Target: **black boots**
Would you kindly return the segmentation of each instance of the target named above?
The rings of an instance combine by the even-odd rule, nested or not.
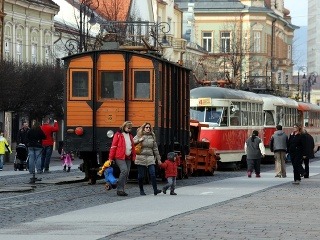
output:
[[[176,195],[178,194],[173,191],[175,190],[171,190],[170,193],[170,195]]]
[[[154,195],[156,195],[162,192],[161,190],[157,189],[156,177],[154,176],[151,177],[152,186],[154,191]]]
[[[146,195],[143,188],[143,179],[138,179],[138,182],[140,191],[140,195]]]

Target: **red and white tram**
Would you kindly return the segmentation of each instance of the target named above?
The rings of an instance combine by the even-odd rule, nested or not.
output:
[[[320,146],[320,106],[314,104],[302,102],[298,102],[298,122],[301,123],[304,128],[309,134],[313,136],[315,144],[315,148],[318,149]]]
[[[190,118],[197,120],[202,123],[206,123],[207,127],[202,127],[200,135],[200,140],[210,142],[210,147],[217,149],[217,153],[219,153],[221,158],[220,163],[235,163],[240,166],[240,160],[244,160],[245,158],[239,159],[239,155],[244,155],[244,144],[246,139],[251,135],[253,130],[258,130],[261,137],[263,137],[263,101],[262,97],[254,93],[231,89],[216,87],[200,87],[191,90],[190,95]]]
[[[245,160],[244,151],[244,141],[251,135],[253,130],[259,130],[259,136],[263,139],[266,148],[266,156],[273,156],[269,149],[270,138],[276,129],[276,125],[280,124],[288,136],[292,131],[293,125],[298,122],[303,125],[308,132],[314,137],[316,147],[320,147],[320,106],[314,104],[308,103],[297,102],[293,99],[264,94],[259,94],[238,90],[216,87],[201,87],[190,90],[190,118],[206,124],[201,130],[200,137],[201,140],[210,142],[210,147],[215,148],[221,157],[220,164],[236,163],[238,165]]]
[[[295,100],[287,98],[264,94],[257,94],[262,97],[263,101],[264,121],[264,126],[263,124],[264,132],[264,136],[263,140],[266,147],[266,156],[273,156],[269,148],[269,144],[271,137],[275,131],[277,125],[281,125],[288,136],[292,132],[292,128],[294,124],[298,122],[298,104]]]

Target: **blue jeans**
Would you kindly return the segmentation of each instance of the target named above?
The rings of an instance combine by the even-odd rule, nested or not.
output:
[[[41,169],[44,170],[49,170],[50,161],[52,154],[53,150],[53,146],[45,146],[43,149],[41,160]]]
[[[0,169],[2,169],[3,168],[4,158],[5,155],[4,154],[0,154]]]
[[[170,189],[171,190],[169,191],[174,192],[176,184],[176,177],[168,177],[167,180],[167,184],[163,187],[166,191],[169,187]]]
[[[35,173],[35,166],[37,170],[37,173],[42,173],[41,164],[41,160],[42,148],[30,147],[28,148],[29,162],[29,171],[31,174]]]
[[[138,181],[142,183],[145,176],[146,169],[147,170],[148,170],[152,185],[154,192],[158,191],[157,190],[156,175],[155,170],[155,166],[156,165],[152,164],[148,166],[141,165],[137,165],[138,175]]]

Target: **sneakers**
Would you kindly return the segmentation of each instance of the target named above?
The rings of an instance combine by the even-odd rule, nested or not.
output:
[[[128,196],[128,194],[123,191],[117,191],[117,195],[120,196]]]
[[[171,190],[170,195],[176,195],[178,194],[173,191],[172,192]]]
[[[256,178],[260,178],[261,177],[260,174],[256,174]]]
[[[162,192],[161,190],[157,189],[158,190],[154,191],[154,195],[156,195]]]
[[[3,171],[2,167],[1,169],[0,167],[0,171]]]
[[[300,184],[300,180],[294,180],[296,181],[292,182],[292,184],[299,185]]]
[[[252,174],[252,172],[248,171],[247,174],[248,178],[251,178]]]

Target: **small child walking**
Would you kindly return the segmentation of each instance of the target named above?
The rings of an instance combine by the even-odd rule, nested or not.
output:
[[[165,162],[160,164],[160,167],[164,169],[165,171],[165,176],[167,179],[167,183],[163,188],[163,193],[166,194],[166,192],[170,187],[170,195],[177,195],[177,193],[175,193],[176,180],[177,174],[177,168],[178,164],[176,160],[176,153],[173,152],[169,152],[167,155],[167,160],[165,160]]]
[[[61,158],[63,167],[63,171],[71,172],[70,171],[72,165],[73,157],[72,153],[66,153],[63,148],[61,154]]]
[[[4,158],[6,150],[11,154],[12,152],[11,148],[10,148],[8,143],[5,137],[4,136],[4,132],[0,130],[0,171],[4,170],[3,169],[4,162]]]

